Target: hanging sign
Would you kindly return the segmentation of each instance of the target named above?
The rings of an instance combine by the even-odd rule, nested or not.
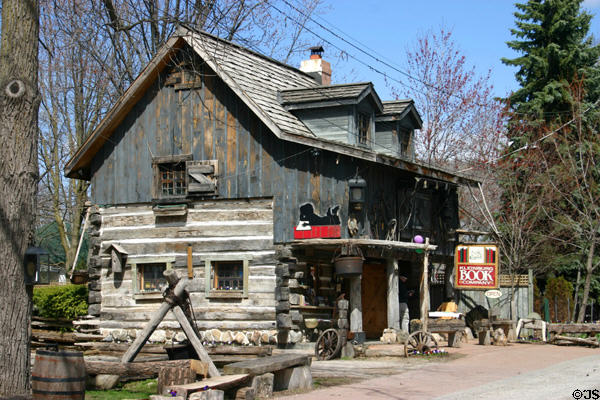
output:
[[[460,245],[456,247],[455,256],[455,288],[460,289],[494,289],[498,288],[498,249],[497,245],[491,244],[483,244],[481,245]]]
[[[300,216],[298,225],[294,229],[294,239],[333,238],[341,238],[341,227],[338,212],[340,207],[336,206],[328,209],[325,216],[321,216],[315,213],[314,207],[311,203],[307,203],[300,206]]]

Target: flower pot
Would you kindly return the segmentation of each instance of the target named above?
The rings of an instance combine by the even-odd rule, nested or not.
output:
[[[75,271],[72,276],[71,279],[71,283],[76,284],[86,284],[88,281],[88,273],[85,271]]]
[[[357,256],[341,256],[335,259],[334,263],[336,275],[341,276],[357,276],[362,274],[364,261],[363,257]]]

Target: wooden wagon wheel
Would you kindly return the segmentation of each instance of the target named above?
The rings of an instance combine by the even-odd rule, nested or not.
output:
[[[336,329],[330,328],[321,333],[318,338],[315,345],[315,355],[318,360],[329,360],[335,357],[339,351],[341,347],[341,337]]]
[[[421,354],[425,352],[433,350],[437,350],[438,346],[437,342],[434,337],[430,333],[423,331],[419,330],[409,335],[405,343],[404,350],[406,358],[407,357],[418,352]]]

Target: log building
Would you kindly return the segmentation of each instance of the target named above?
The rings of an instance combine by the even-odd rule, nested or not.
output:
[[[270,342],[291,343],[311,338],[315,321],[332,319],[334,300],[343,294],[351,303],[350,329],[358,339],[378,338],[385,327],[399,328],[397,288],[398,274],[407,275],[412,288],[418,289],[424,259],[410,243],[416,235],[428,238],[432,245],[429,260],[439,265],[451,265],[458,225],[457,185],[474,183],[470,179],[414,161],[413,134],[422,124],[412,100],[382,101],[370,82],[331,85],[331,67],[322,57],[322,48],[312,48],[312,55],[298,70],[235,44],[210,35],[181,28],[166,43],[66,165],[66,177],[91,181],[90,314],[96,316],[103,332],[121,340],[135,336],[161,301],[162,270],[181,268],[184,275],[191,252],[193,279],[190,298],[198,325],[207,341]],[[362,272],[347,275],[334,271],[333,258],[340,255],[362,255]],[[163,322],[152,340],[161,341],[176,338],[177,322],[172,318]],[[410,305],[412,316],[419,315],[419,298]]]

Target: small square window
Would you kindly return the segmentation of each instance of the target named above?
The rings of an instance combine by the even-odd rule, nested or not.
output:
[[[205,280],[206,286],[206,294],[207,298],[245,298],[248,294],[249,259],[235,260],[228,259],[214,260],[207,259],[205,262],[205,276],[209,278]]]
[[[371,122],[368,114],[364,113],[358,113],[358,119],[357,123],[358,131],[358,136],[357,138],[358,144],[367,145],[369,140]]]
[[[160,291],[162,286],[167,284],[163,274],[166,268],[166,263],[147,263],[145,264],[138,264],[137,269],[137,273],[138,287],[140,292],[156,292]]]
[[[186,196],[186,166],[185,162],[180,162],[178,163],[164,163],[158,165],[159,174],[158,181],[160,197],[169,197]]]
[[[218,261],[213,263],[213,267],[211,272],[212,290],[238,290],[243,291],[244,285],[244,269],[242,261]]]

